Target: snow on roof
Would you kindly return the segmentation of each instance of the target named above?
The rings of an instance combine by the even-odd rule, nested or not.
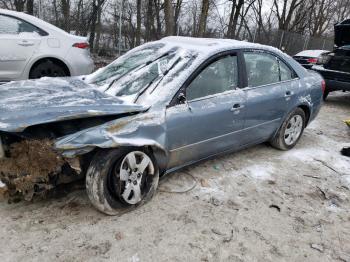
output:
[[[278,49],[268,46],[248,42],[229,39],[202,38],[187,37],[175,36],[171,36],[163,38],[158,42],[161,42],[172,45],[179,46],[185,49],[194,50],[202,52],[207,52],[209,53],[214,52],[217,50],[225,50],[239,48],[248,48],[269,49],[273,49],[273,51],[277,51]]]

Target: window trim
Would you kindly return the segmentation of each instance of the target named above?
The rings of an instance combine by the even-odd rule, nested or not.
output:
[[[33,26],[33,27],[38,29],[39,33],[38,33],[41,37],[46,36],[50,35],[44,30],[33,24],[21,18],[11,15],[4,14],[0,13],[0,16],[3,16],[15,19],[21,21],[30,25]],[[20,35],[20,33],[18,34],[6,34],[9,35]],[[1,33],[0,35],[2,35]],[[3,35],[5,35],[4,33]]]
[[[237,88],[242,90],[244,81],[244,74],[242,70],[242,54],[240,49],[233,49],[218,53],[210,57],[197,67],[186,80],[173,97],[167,107],[171,107],[179,104],[178,101],[178,97],[180,93],[184,93],[186,97],[186,92],[187,88],[198,75],[208,66],[219,59],[229,55],[233,55],[237,56],[238,76],[238,84]],[[231,89],[233,90],[228,90],[224,92],[219,93],[210,95],[204,97],[193,99],[186,102],[192,102],[211,98],[215,97],[219,95],[226,94],[236,91],[236,89]]]
[[[267,50],[259,49],[250,49],[246,48],[241,50],[242,54],[242,69],[244,72],[244,86],[241,90],[250,90],[263,87],[274,85],[282,83],[292,82],[293,81],[300,80],[299,76],[296,72],[282,57],[275,53]],[[248,86],[248,77],[246,69],[246,64],[244,56],[244,53],[250,53],[261,53],[268,54],[273,56],[277,59],[278,65],[281,61],[282,62],[292,71],[295,77],[292,79],[281,81],[281,80],[277,82],[252,87]],[[279,68],[279,79],[281,79],[280,70],[280,65]]]

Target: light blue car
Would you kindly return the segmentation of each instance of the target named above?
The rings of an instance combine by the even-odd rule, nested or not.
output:
[[[151,198],[157,189],[159,176],[223,153],[235,151],[260,143],[268,141],[275,147],[282,150],[288,150],[294,147],[300,138],[305,127],[315,118],[321,107],[324,84],[322,77],[316,73],[308,71],[287,55],[272,47],[232,40],[168,37],[159,41],[148,43],[132,50],[108,66],[83,78],[54,79],[46,78],[36,81],[14,82],[0,87],[0,132],[3,160],[9,166],[19,156],[13,157],[12,151],[26,140],[26,148],[40,148],[40,141],[45,141],[42,150],[47,153],[30,162],[52,163],[44,169],[51,174],[45,179],[33,180],[33,190],[23,194],[39,194],[42,188],[50,188],[64,181],[86,177],[86,186],[89,198],[97,209],[107,214],[113,215],[138,206]],[[2,182],[12,189],[11,194],[16,195],[20,191],[13,181],[20,175],[17,170],[0,170]],[[34,173],[24,165],[21,174],[30,178],[43,176],[42,171]],[[50,168],[54,162],[51,157],[53,152],[57,158],[56,169]]]

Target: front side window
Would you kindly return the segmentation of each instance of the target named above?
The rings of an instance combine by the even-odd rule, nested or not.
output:
[[[9,16],[1,15],[0,16],[0,34],[11,34],[30,33],[34,33],[42,34],[41,30],[34,26],[22,20],[17,19]]]
[[[223,57],[207,66],[191,83],[187,88],[186,93],[187,99],[191,100],[207,96],[225,92],[233,89],[238,86],[238,69],[237,56],[228,55],[228,56]]]
[[[276,83],[280,81],[279,72],[279,65],[278,61],[276,57],[267,53],[253,52],[244,53],[244,56],[248,81],[248,87],[255,87],[270,84]]]

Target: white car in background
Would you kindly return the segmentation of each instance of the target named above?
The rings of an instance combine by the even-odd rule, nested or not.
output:
[[[0,82],[4,82],[16,80],[33,79],[45,76],[55,77],[58,76],[74,76],[90,74],[94,68],[93,60],[90,55],[89,45],[86,38],[72,35],[52,25],[33,16],[24,13],[0,9]]]
[[[319,57],[320,59],[323,54],[330,52],[331,51],[325,50],[306,50],[302,51],[293,56],[294,59],[307,69],[311,69],[312,66],[316,64],[317,64]]]

